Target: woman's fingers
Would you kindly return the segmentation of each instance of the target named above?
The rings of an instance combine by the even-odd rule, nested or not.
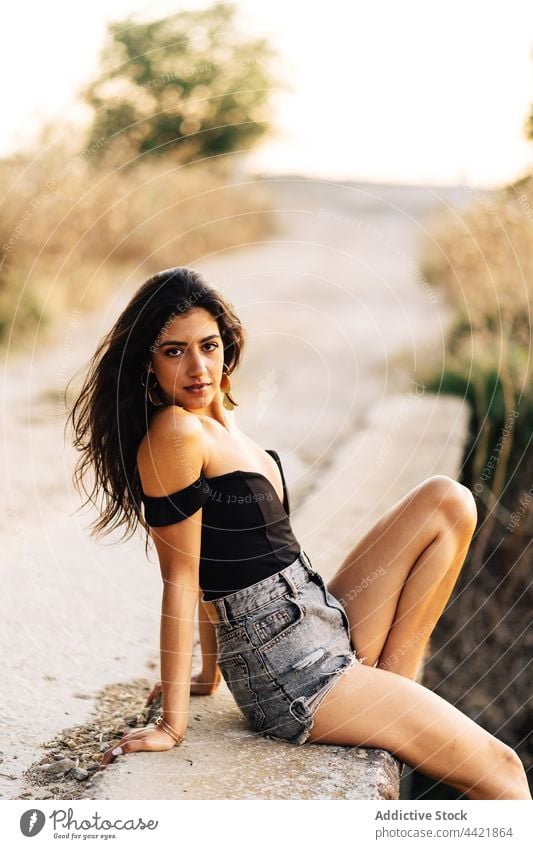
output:
[[[114,761],[116,757],[122,755],[124,751],[123,745],[106,750],[100,762],[100,766],[105,766]]]
[[[105,752],[100,762],[101,765],[104,766],[114,761],[117,757],[134,752],[141,751],[165,751],[175,746],[176,742],[173,738],[157,726],[149,725],[134,732],[130,732],[122,737],[117,743]]]
[[[133,734],[129,733],[123,736],[117,743],[105,752],[104,756],[101,762],[102,764],[111,762],[122,755],[138,750],[139,748],[135,749],[134,746],[142,742],[143,738],[140,733],[136,738]],[[140,729],[141,733],[144,729]]]
[[[106,765],[114,761],[118,757],[135,751],[139,751],[143,750],[143,742],[142,738],[134,739],[129,738],[125,740],[122,740],[115,746],[106,751],[101,761],[101,765]]]

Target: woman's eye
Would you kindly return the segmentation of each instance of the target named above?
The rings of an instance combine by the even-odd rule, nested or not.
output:
[[[205,348],[209,347],[209,352],[210,352],[214,349],[218,348],[218,344],[214,342],[210,342],[205,344],[204,347]],[[168,349],[166,353],[167,356],[170,356],[174,352],[178,351],[176,352],[182,353],[182,349],[173,348],[175,349]],[[176,357],[171,357],[174,358],[178,358]]]

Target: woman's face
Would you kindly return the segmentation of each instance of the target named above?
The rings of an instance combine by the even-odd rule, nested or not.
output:
[[[163,327],[154,343],[151,360],[151,364],[159,385],[156,391],[160,396],[163,389],[165,402],[208,414],[212,406],[220,404],[220,384],[223,371],[223,344],[217,322],[206,309],[195,307],[184,313],[170,318]],[[194,391],[187,387],[197,383],[208,384]]]

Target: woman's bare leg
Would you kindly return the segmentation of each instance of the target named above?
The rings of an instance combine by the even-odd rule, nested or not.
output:
[[[344,672],[316,710],[309,740],[323,743],[384,748],[431,778],[444,781],[472,799],[531,799],[523,765],[514,751],[438,695],[413,680],[430,635],[450,595],[468,550],[477,519],[474,498],[466,488],[446,476],[434,476],[415,488],[384,515],[347,556],[327,589],[344,604],[350,622],[351,638],[363,662]]]
[[[347,556],[327,586],[329,591],[342,602],[348,616],[352,642],[364,663],[372,667],[377,661],[379,667],[414,679],[430,635],[450,596],[467,553],[478,518],[474,498],[467,488],[445,476],[433,476],[413,489],[384,515],[357,544]]]
[[[343,673],[316,710],[310,736],[312,742],[341,745],[383,748],[430,778],[446,782],[471,799],[531,799],[523,766],[515,752],[441,697],[413,680],[386,670],[357,663]]]

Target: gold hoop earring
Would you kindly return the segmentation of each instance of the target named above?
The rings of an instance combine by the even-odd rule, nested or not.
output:
[[[230,394],[231,390],[231,385],[228,373],[224,372],[221,379],[220,386],[221,390],[223,394],[223,404],[224,408],[230,411],[234,409],[235,406],[238,406],[237,402],[234,401]]]
[[[150,386],[148,386],[149,376],[155,374],[151,371],[146,371],[141,374],[140,380],[143,387],[146,391],[146,394],[151,404],[156,407],[163,406],[165,402],[161,401],[158,403],[154,402],[151,394],[152,390],[158,385],[157,380]],[[146,374],[146,382],[142,379]]]
[[[158,403],[154,402],[153,397],[152,399],[151,392],[153,387],[152,387],[148,390],[147,395],[148,397],[153,406],[159,407],[164,405],[164,404],[163,400]]]

